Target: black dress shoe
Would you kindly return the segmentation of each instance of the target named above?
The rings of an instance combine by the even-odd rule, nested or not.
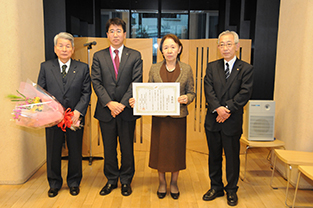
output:
[[[224,191],[222,190],[216,191],[218,190],[212,189],[208,190],[203,196],[203,200],[206,201],[214,200],[217,197],[224,196]]]
[[[132,190],[130,184],[122,184],[121,193],[123,196],[129,196],[132,192]]]
[[[118,187],[117,186],[116,184],[111,184],[107,183],[102,189],[100,192],[100,195],[106,195],[110,193],[112,193],[110,192],[114,189]]]
[[[79,191],[79,187],[70,187],[70,194],[74,196],[78,195],[80,190]]]
[[[173,192],[170,193],[172,198],[176,200],[177,199],[179,198],[180,192],[176,193],[171,193]]]
[[[50,197],[54,197],[58,195],[58,193],[59,189],[54,188],[50,188],[48,192],[48,196]]]
[[[227,204],[230,206],[236,206],[238,203],[238,198],[236,192],[227,192]]]
[[[166,192],[162,193],[158,191],[157,190],[157,195],[159,199],[163,199],[166,195],[167,193]]]

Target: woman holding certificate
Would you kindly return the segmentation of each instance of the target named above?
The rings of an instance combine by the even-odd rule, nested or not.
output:
[[[188,115],[187,106],[195,99],[193,74],[190,65],[180,62],[179,60],[183,47],[178,37],[172,34],[167,34],[162,39],[160,43],[160,50],[164,58],[164,60],[151,66],[149,74],[149,82],[180,82],[180,95],[177,100],[180,104],[180,116],[152,116],[152,122],[151,139],[150,154],[149,167],[158,170],[159,178],[159,185],[157,193],[157,196],[161,199],[165,197],[167,193],[167,186],[165,174],[167,172],[171,172],[170,193],[173,199],[178,199],[180,194],[177,183],[179,171],[186,169],[186,116]],[[132,98],[128,101],[133,108],[136,99]]]

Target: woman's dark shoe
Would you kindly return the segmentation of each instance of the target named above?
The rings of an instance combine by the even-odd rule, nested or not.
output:
[[[166,193],[162,193],[158,191],[157,190],[157,195],[159,199],[163,199],[166,195],[168,193],[164,192]]]
[[[176,193],[171,193],[173,192],[170,193],[172,198],[176,200],[177,199],[179,198],[180,192]]]

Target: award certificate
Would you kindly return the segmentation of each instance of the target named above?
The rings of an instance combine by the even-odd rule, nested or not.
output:
[[[180,103],[178,102],[178,98],[180,95],[180,83],[173,82],[175,83],[133,83],[133,96],[135,99],[135,104],[133,110],[135,115],[180,115]]]

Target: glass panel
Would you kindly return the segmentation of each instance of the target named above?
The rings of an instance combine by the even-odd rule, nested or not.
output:
[[[148,11],[132,11],[131,24],[131,38],[152,38],[153,40],[153,63],[156,63],[157,52],[158,48],[157,49],[158,28],[158,14],[156,10],[152,10]]]
[[[131,38],[153,38],[158,36],[158,26],[157,28],[158,20],[158,15],[156,12],[152,11],[148,13],[147,11],[142,12],[138,11],[132,11],[131,28]]]
[[[108,10],[102,9],[101,12],[101,37],[106,37],[106,30],[105,26],[107,21],[112,18],[117,17],[121,18],[122,19],[126,22],[126,28],[127,36],[128,38],[130,33],[129,26],[129,10]]]
[[[157,42],[157,38],[162,38],[165,34],[171,33],[177,35],[181,39],[198,39],[217,38],[218,34],[218,11],[214,10],[194,10],[190,11],[190,17],[188,14],[188,10],[162,10],[161,19],[161,35],[158,37],[158,10],[131,10],[131,19],[129,22],[129,10],[103,10],[101,12],[101,37],[106,37],[105,25],[108,19],[115,17],[119,17],[125,21],[127,25],[127,38],[153,38],[153,62],[155,64],[158,47]],[[188,28],[188,21],[190,21],[190,28]]]
[[[161,18],[161,37],[162,37],[167,34],[170,33],[174,34],[181,39],[187,39],[189,38],[188,31],[188,14],[176,11],[162,11]]]
[[[194,11],[190,11],[190,27],[189,38],[192,39],[202,39],[213,38],[217,38],[218,34],[218,11],[212,11],[196,10],[192,10]]]

